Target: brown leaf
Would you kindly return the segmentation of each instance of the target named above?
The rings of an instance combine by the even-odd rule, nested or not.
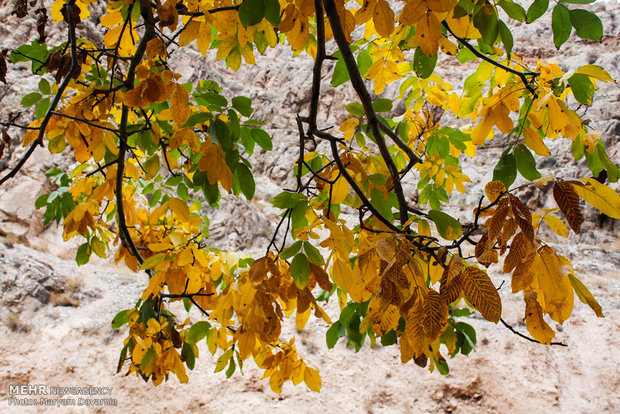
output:
[[[257,283],[263,281],[267,276],[267,261],[270,260],[268,257],[263,257],[256,260],[251,266],[249,270],[249,278],[252,283]]]
[[[501,300],[497,291],[486,272],[473,266],[469,266],[462,273],[464,295],[475,307],[482,315],[486,320],[497,323],[501,317],[502,307]]]
[[[487,267],[491,264],[498,262],[498,252],[493,247],[495,242],[490,242],[486,233],[481,238],[475,247],[475,255],[479,263]]]
[[[490,242],[495,243],[496,238],[500,235],[507,215],[508,215],[509,209],[508,203],[507,199],[501,200],[497,209],[494,213],[493,216],[484,223],[488,230],[488,238]]]
[[[442,275],[440,283],[440,295],[445,299],[446,303],[451,303],[457,300],[462,295],[463,287],[461,275],[464,264],[458,256],[453,255],[449,264],[445,269]]]
[[[584,218],[579,203],[579,197],[572,187],[571,183],[579,183],[580,186],[583,183],[572,181],[559,181],[561,182],[556,182],[553,188],[553,197],[566,218],[569,225],[577,235],[579,234],[581,225],[584,221]]]
[[[486,184],[485,189],[485,193],[487,197],[491,203],[495,202],[506,190],[505,185],[500,181],[493,181]]]
[[[433,289],[429,289],[426,299],[423,303],[423,315],[422,319],[424,331],[429,342],[433,341],[442,333],[448,317],[448,308],[445,299]]]
[[[43,8],[38,8],[35,12],[37,15],[37,31],[39,35],[38,42],[41,43],[45,42],[46,38],[46,26],[48,18],[47,13],[47,9]]]
[[[333,289],[333,285],[331,282],[327,273],[323,268],[312,263],[310,263],[311,272],[314,276],[319,286],[322,289],[329,292]]]
[[[520,232],[513,238],[508,255],[504,258],[503,272],[508,273],[512,271],[527,255],[532,248],[531,243],[527,240],[522,232]]]
[[[512,293],[516,293],[522,290],[528,289],[532,283],[535,275],[535,262],[537,259],[537,255],[534,251],[526,257],[516,266],[512,275],[511,281]]]
[[[534,231],[532,223],[532,218],[530,210],[524,205],[521,202],[518,198],[511,194],[509,194],[509,198],[512,212],[515,219],[518,225],[521,229],[525,236],[528,240],[533,241],[534,237]]]

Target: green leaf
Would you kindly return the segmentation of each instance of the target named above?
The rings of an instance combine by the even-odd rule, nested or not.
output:
[[[359,103],[350,103],[345,106],[345,110],[354,116],[359,117],[365,116],[365,112],[363,106]]]
[[[389,346],[395,344],[397,340],[397,336],[395,331],[391,330],[381,337],[380,341],[383,346]]]
[[[389,203],[389,200],[385,200],[384,196],[378,189],[374,188],[371,192],[371,203],[378,211],[382,216],[389,220],[393,219],[392,207]]]
[[[595,147],[595,151],[599,158],[605,166],[607,172],[608,180],[615,183],[620,179],[620,170],[617,165],[612,162],[608,155],[604,145],[603,141],[599,139]]]
[[[595,91],[595,86],[592,82],[589,76],[582,74],[576,73],[568,79],[568,83],[572,90],[574,96],[577,101],[582,104],[587,105],[591,105],[593,96]]]
[[[367,49],[362,49],[359,53],[357,57],[357,64],[361,75],[364,76],[367,71],[372,64],[372,58],[370,54]]]
[[[225,373],[227,378],[230,378],[234,373],[236,369],[236,364],[234,358],[230,358],[230,361],[229,366]]]
[[[506,13],[511,19],[516,20],[523,23],[526,19],[526,13],[524,8],[519,4],[512,1],[504,0],[499,0],[498,4]]]
[[[576,4],[590,4],[595,2],[597,0],[558,0],[561,2],[559,3]]]
[[[328,349],[332,349],[334,347],[338,340],[344,333],[342,329],[342,325],[337,321],[327,330],[326,335],[326,341]]]
[[[130,310],[123,310],[119,312],[118,312],[112,321],[112,327],[115,329],[119,329],[129,321],[129,314]]]
[[[206,92],[195,96],[198,98],[203,99],[206,103],[216,107],[216,109],[221,110],[222,107],[225,107],[229,104],[226,98],[214,92]]]
[[[24,96],[21,101],[21,104],[26,107],[29,107],[35,104],[41,100],[42,96],[40,93],[36,92],[32,92]]]
[[[463,341],[461,345],[461,352],[463,355],[467,355],[474,349],[477,342],[476,333],[475,329],[470,325],[463,322],[459,322],[454,325],[455,329],[463,335]]]
[[[462,227],[460,222],[451,216],[447,214],[437,210],[431,210],[428,214],[430,219],[434,222],[441,236],[445,239],[450,240],[454,240],[458,238],[462,234],[461,227]]]
[[[42,119],[46,114],[50,106],[50,99],[48,98],[43,98],[37,105],[35,111],[35,115],[38,119]]]
[[[480,8],[478,12],[474,16],[473,21],[474,25],[480,32],[485,43],[492,46],[499,34],[499,21],[496,9],[489,4],[487,4]]]
[[[261,22],[265,14],[265,4],[264,0],[244,0],[241,4],[239,8],[239,18],[242,24],[246,27],[255,25]]]
[[[244,96],[239,96],[232,98],[232,106],[242,115],[246,117],[250,117],[253,112],[252,103],[251,99]]]
[[[36,209],[40,209],[47,206],[47,202],[49,194],[43,194],[36,199],[35,203],[35,207]]]
[[[305,289],[307,285],[309,280],[310,270],[310,266],[307,258],[303,253],[298,253],[293,259],[290,268],[290,272],[295,284],[300,290]]]
[[[307,201],[307,197],[305,195],[295,192],[285,191],[272,198],[271,202],[273,206],[283,209],[287,209],[292,208],[301,201]]]
[[[38,87],[42,94],[46,95],[50,95],[51,93],[51,87],[47,79],[43,78],[41,78],[41,80],[39,82]]]
[[[286,260],[296,255],[300,250],[302,246],[303,242],[300,240],[288,247],[284,249],[280,252],[279,257],[284,260]]]
[[[517,175],[516,162],[514,155],[506,152],[502,156],[496,166],[493,173],[493,181],[501,181],[508,189],[515,180]]]
[[[535,0],[530,6],[527,11],[527,23],[531,23],[541,17],[547,10],[549,6],[549,0]]]
[[[158,253],[145,259],[140,268],[142,270],[150,269],[156,266],[160,263],[165,259],[166,259],[166,253]]]
[[[85,244],[80,245],[76,253],[76,263],[80,266],[86,264],[89,260],[92,252],[90,247],[88,243],[83,243]]]
[[[183,127],[191,127],[198,124],[201,124],[211,119],[212,119],[212,114],[208,112],[200,112],[190,115],[190,116],[187,120],[182,126]]]
[[[198,321],[192,325],[185,336],[184,341],[189,344],[195,344],[207,336],[211,328],[211,326],[208,322],[204,321]]]
[[[501,20],[499,20],[499,35],[503,45],[506,51],[507,56],[510,57],[513,47],[514,43],[512,34],[510,30],[505,23]]]
[[[246,165],[242,163],[238,163],[235,173],[238,177],[241,190],[247,199],[248,200],[252,199],[255,192],[255,181],[252,173]]]
[[[273,149],[273,144],[271,138],[267,132],[259,128],[255,128],[251,130],[252,137],[257,144],[265,151],[269,151]]]
[[[228,152],[232,150],[232,142],[231,133],[226,123],[220,119],[216,119],[214,123],[213,123],[217,140],[221,145],[224,150]]]
[[[518,144],[515,148],[514,153],[517,168],[520,174],[529,181],[533,181],[539,179],[541,176],[540,172],[536,169],[536,163],[535,159],[530,151],[526,146],[522,144]]]
[[[570,15],[570,21],[572,25],[576,30],[577,36],[583,39],[588,39],[600,42],[603,32],[603,27],[600,19],[593,13],[589,11],[581,9],[572,9],[569,11]]]
[[[334,68],[332,76],[331,85],[335,87],[339,86],[345,83],[350,79],[348,71],[345,63],[342,59],[338,59]]]
[[[281,21],[280,12],[280,5],[278,0],[264,0],[265,5],[264,16],[273,26],[277,26]]]
[[[572,29],[569,10],[567,7],[559,4],[554,7],[552,14],[552,28],[554,36],[554,43],[557,49],[560,49],[561,45],[565,43],[570,36]]]
[[[388,112],[392,110],[392,106],[393,104],[391,99],[381,98],[379,98],[372,103],[373,107],[376,112]]]
[[[193,370],[195,366],[195,358],[194,349],[190,344],[186,343],[184,343],[182,348],[182,352],[181,354],[187,366],[190,370]]]
[[[308,242],[304,242],[303,244],[304,250],[309,260],[314,264],[318,266],[322,266],[326,263],[323,257],[320,253],[318,249]]]
[[[437,55],[430,57],[426,56],[418,46],[414,54],[413,68],[417,76],[423,79],[430,77],[432,74],[436,65],[437,59]]]

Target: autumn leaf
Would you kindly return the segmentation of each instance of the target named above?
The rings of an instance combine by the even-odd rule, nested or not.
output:
[[[427,57],[434,56],[437,54],[437,50],[439,46],[439,40],[442,35],[440,23],[435,13],[431,12],[427,12],[424,16],[420,18],[416,26],[416,35],[421,49]]]
[[[579,205],[579,200],[578,196],[570,182],[559,181],[554,184],[553,191],[553,196],[558,206],[566,218],[570,226],[576,234],[579,234],[581,225],[585,221]]]
[[[549,345],[555,336],[555,333],[543,319],[542,310],[537,300],[537,296],[535,292],[529,290],[524,292],[524,297],[526,305],[525,314],[525,318],[527,329],[534,339],[543,344]]]
[[[580,179],[586,184],[582,185],[571,184],[574,191],[587,202],[594,207],[611,218],[620,219],[620,195],[615,191],[603,184],[599,183],[596,179],[590,178],[584,178]]]
[[[473,266],[469,266],[464,269],[462,276],[464,295],[475,307],[482,315],[486,319],[491,322],[498,323],[501,316],[502,307],[501,300],[497,291],[486,272]]]

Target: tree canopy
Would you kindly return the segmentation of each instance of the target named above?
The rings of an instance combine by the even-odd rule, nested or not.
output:
[[[32,73],[40,76],[38,91],[23,96],[22,106],[32,108],[32,122],[24,122],[14,113],[4,122],[2,152],[9,141],[8,128],[22,128],[25,153],[0,180],[0,185],[15,176],[37,148],[44,145],[51,153],[72,152],[77,165],[70,172],[54,167],[47,174],[59,188],[38,198],[35,206],[44,210],[44,223],[62,224],[64,239],[79,237],[83,242],[75,254],[78,265],[107,255],[148,277],[148,285],[134,307],[118,312],[112,327],[129,326],[117,366],[158,385],[172,373],[186,383],[202,342],[217,359],[216,369],[229,377],[251,357],[265,372],[272,390],[279,393],[287,380],[320,391],[319,369],[296,352],[293,338],[281,338],[281,322],[294,314],[297,329],[302,329],[311,316],[327,323],[326,343],[330,349],[342,338],[357,350],[365,342],[399,346],[401,359],[447,374],[447,358],[470,354],[476,344],[476,332],[465,320],[476,312],[492,323],[502,323],[525,339],[558,346],[549,319],[561,324],[571,316],[575,295],[601,318],[602,309],[559,249],[538,237],[541,225],[563,237],[579,232],[584,219],[580,199],[613,218],[620,218],[620,196],[604,182],[618,182],[620,171],[609,157],[599,133],[582,120],[583,108],[591,105],[598,82],[614,82],[603,68],[590,64],[566,73],[558,63],[525,60],[516,54],[510,24],[550,18],[554,45],[559,49],[572,35],[599,42],[604,29],[597,15],[579,6],[594,0],[557,0],[549,17],[549,0],[534,0],[527,8],[510,0],[369,0],[345,2],[341,0],[127,0],[107,1],[104,14],[97,18],[103,42],[78,37],[80,22],[93,18],[94,0],[54,1],[50,9],[16,0],[14,18],[37,15],[38,38],[0,55],[0,80],[4,81],[9,63],[30,62]],[[307,112],[297,116],[298,156],[289,165],[297,187],[278,194],[270,202],[283,213],[263,257],[220,251],[206,244],[210,224],[203,205],[218,208],[223,191],[251,200],[256,189],[251,162],[254,152],[273,150],[272,138],[254,116],[253,100],[245,96],[226,96],[212,78],[189,84],[169,68],[176,49],[194,45],[203,56],[223,60],[232,71],[255,63],[255,54],[278,47],[311,56],[314,62]],[[466,223],[448,214],[454,192],[465,193],[470,180],[460,166],[491,138],[502,141],[502,154],[494,161],[493,178]],[[537,162],[552,155],[547,143],[554,139],[569,140],[575,160],[585,159],[593,176],[577,180],[539,174]],[[342,106],[350,116],[339,125],[328,125],[319,117],[325,86],[320,82],[328,61],[334,61],[330,87],[351,83],[358,100]],[[522,296],[528,336],[502,320],[502,302],[496,285],[485,269],[496,263],[510,276],[511,293]],[[533,213],[516,194],[525,185],[551,192],[558,207]],[[438,61],[454,66],[476,61],[475,69],[457,89],[434,72]],[[60,26],[67,39],[55,45],[45,41],[48,23]],[[322,307],[334,294],[341,312],[334,321]],[[174,315],[168,304],[182,300],[187,314]],[[398,96],[383,97],[387,84],[398,82]],[[418,190],[417,200],[402,187],[410,184]],[[401,115],[392,116],[395,105],[405,108]]]

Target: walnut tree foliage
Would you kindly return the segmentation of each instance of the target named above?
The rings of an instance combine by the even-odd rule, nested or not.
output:
[[[602,318],[602,310],[561,251],[538,236],[541,225],[566,238],[570,230],[578,234],[583,221],[581,198],[612,218],[620,218],[620,196],[603,182],[616,182],[620,175],[598,134],[580,116],[592,102],[598,82],[614,82],[603,68],[590,64],[565,73],[559,64],[524,59],[514,53],[511,24],[549,18],[557,49],[572,35],[599,42],[603,31],[599,18],[579,6],[593,0],[535,0],[527,8],[510,0],[362,0],[346,2],[342,0],[110,0],[97,23],[104,43],[76,36],[81,22],[90,18],[91,0],[54,1],[50,8],[25,0],[16,0],[12,19],[37,16],[39,38],[0,55],[0,80],[4,80],[9,64],[28,61],[34,74],[40,76],[39,91],[24,95],[22,105],[34,108],[31,121],[12,113],[2,125],[5,142],[9,127],[23,129],[23,146],[28,148],[0,183],[14,177],[39,145],[54,153],[70,151],[77,161],[71,172],[55,168],[47,172],[59,188],[38,198],[35,207],[45,209],[44,221],[62,224],[64,239],[79,237],[78,265],[113,253],[115,260],[143,273],[149,282],[134,308],[120,311],[111,324],[116,328],[129,325],[117,368],[159,384],[173,373],[182,382],[188,381],[186,367],[193,370],[201,342],[217,359],[215,370],[230,376],[251,357],[277,393],[287,380],[320,391],[319,370],[297,352],[293,338],[281,338],[282,319],[294,316],[300,330],[312,316],[330,325],[325,338],[329,349],[342,339],[358,350],[364,341],[399,346],[402,361],[448,373],[447,359],[473,351],[477,334],[465,319],[476,312],[492,323],[501,322],[520,336],[547,345],[555,344],[550,319],[561,324],[571,316],[575,295]],[[263,258],[218,250],[207,245],[208,222],[201,205],[217,206],[223,191],[252,200],[255,188],[250,155],[272,149],[272,139],[255,118],[251,98],[223,95],[219,84],[209,79],[186,85],[170,68],[176,50],[193,44],[205,58],[222,59],[233,72],[270,48],[291,48],[295,57],[307,53],[314,61],[308,108],[295,119],[299,133],[298,156],[289,166],[297,188],[282,192],[270,201],[282,210],[280,222]],[[446,212],[455,191],[465,193],[469,181],[460,164],[494,135],[504,148],[476,208],[463,223]],[[539,174],[537,162],[552,155],[547,143],[555,139],[569,140],[575,160],[585,159],[594,177],[571,180]],[[323,94],[320,78],[327,73],[326,61],[334,61],[330,88],[350,83],[358,98],[342,107],[351,115],[339,125],[328,125],[319,116]],[[485,269],[496,262],[509,275],[512,293],[522,296],[527,335],[504,322],[498,288]],[[534,212],[515,194],[523,186],[537,186],[552,193],[558,207]],[[433,72],[441,54],[443,64],[460,65],[475,61],[476,68],[457,89]],[[46,43],[46,27],[55,24],[66,37],[60,44]],[[335,321],[321,308],[335,293],[341,312]],[[396,99],[381,97],[388,83],[400,82]],[[175,317],[168,304],[182,300],[188,314]],[[404,181],[418,187],[416,203],[403,189]],[[399,117],[387,116],[398,102],[406,109]],[[518,174],[526,184],[514,186]]]

